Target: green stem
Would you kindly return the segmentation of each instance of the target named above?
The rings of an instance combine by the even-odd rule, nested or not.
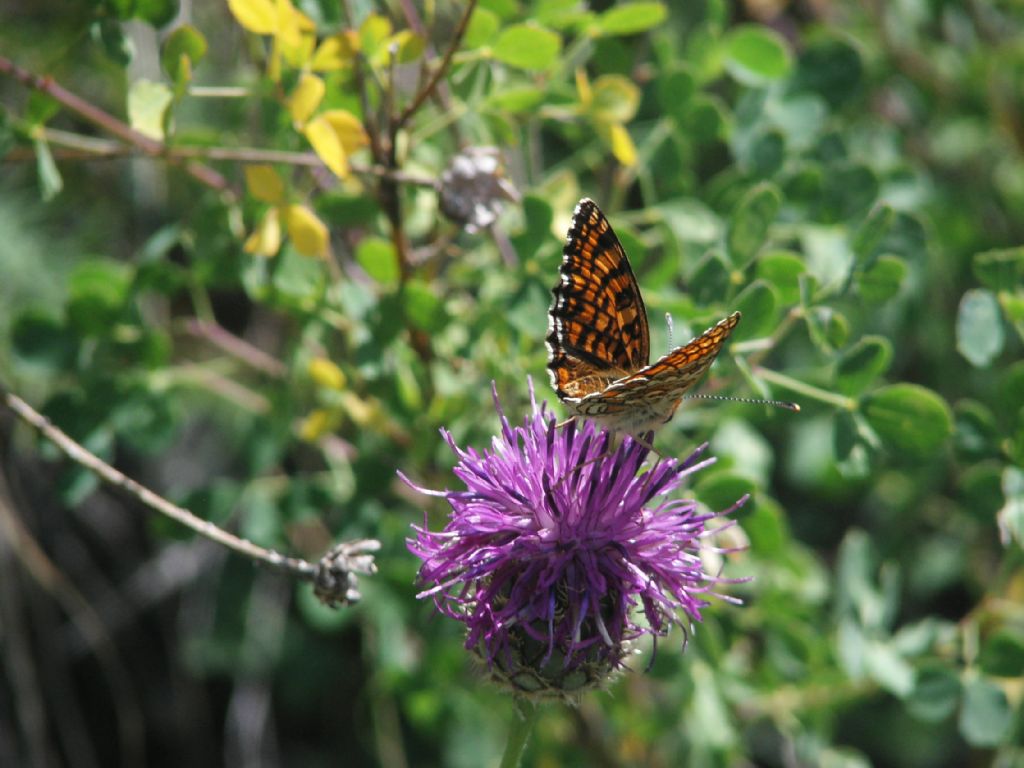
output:
[[[514,714],[509,732],[507,745],[499,768],[518,768],[527,742],[537,718],[538,708],[534,703],[517,696],[514,700]]]
[[[767,368],[756,368],[754,371],[755,375],[769,382],[810,398],[833,405],[838,408],[851,412],[857,410],[857,404],[854,399],[824,390]]]

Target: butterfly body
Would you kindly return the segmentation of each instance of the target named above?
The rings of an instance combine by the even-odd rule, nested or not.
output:
[[[563,252],[559,283],[555,286],[546,341],[549,352],[548,368],[551,382],[560,400],[572,414],[590,419],[603,428],[638,435],[658,427],[671,419],[685,393],[694,386],[709,368],[741,317],[737,311],[683,346],[678,347],[654,363],[649,365],[649,330],[644,304],[627,256],[604,215],[593,201],[584,198],[577,206]]]

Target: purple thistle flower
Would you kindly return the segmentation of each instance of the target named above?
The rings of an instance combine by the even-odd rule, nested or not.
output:
[[[632,641],[646,634],[665,637],[675,623],[686,631],[689,621],[699,621],[714,583],[726,581],[703,571],[700,550],[731,551],[711,548],[702,540],[734,524],[731,520],[711,530],[706,523],[719,515],[699,513],[694,499],[664,499],[714,458],[700,460],[705,444],[684,461],[665,459],[638,475],[650,448],[628,436],[615,448],[610,432],[599,432],[592,423],[555,428],[555,417],[536,404],[531,383],[532,412],[521,427],[512,428],[493,393],[502,428],[488,452],[459,448],[446,430],[441,432],[459,460],[453,473],[467,485],[465,491],[432,491],[403,480],[420,492],[445,497],[453,510],[443,531],[429,532],[425,521],[406,545],[422,562],[418,579],[427,588],[417,596],[433,598],[439,612],[467,626],[466,646],[480,656],[493,676],[525,694],[570,696],[601,683],[622,666]]]

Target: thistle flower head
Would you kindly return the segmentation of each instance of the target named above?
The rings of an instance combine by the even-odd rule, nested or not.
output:
[[[667,499],[690,475],[714,459],[700,460],[704,445],[685,460],[662,459],[641,473],[650,448],[628,436],[615,448],[612,435],[588,424],[556,427],[554,417],[535,402],[531,386],[532,413],[513,429],[494,395],[502,430],[482,454],[458,446],[447,431],[441,431],[458,460],[453,472],[467,487],[460,491],[416,490],[445,497],[451,508],[450,520],[441,532],[417,526],[407,548],[423,561],[418,576],[425,589],[418,597],[432,597],[440,612],[467,625],[466,648],[476,651],[494,677],[523,693],[569,697],[601,683],[621,666],[632,642],[643,635],[666,636],[674,623],[686,629],[690,621],[699,621],[710,590],[722,579],[704,572],[700,552],[708,535],[733,523],[709,529],[707,523],[718,515],[699,512],[693,499]]]

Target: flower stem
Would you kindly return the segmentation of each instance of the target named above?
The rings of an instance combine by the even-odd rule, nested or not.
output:
[[[538,708],[534,703],[517,696],[514,700],[514,714],[509,732],[507,745],[499,768],[518,768],[527,742],[537,718]]]

